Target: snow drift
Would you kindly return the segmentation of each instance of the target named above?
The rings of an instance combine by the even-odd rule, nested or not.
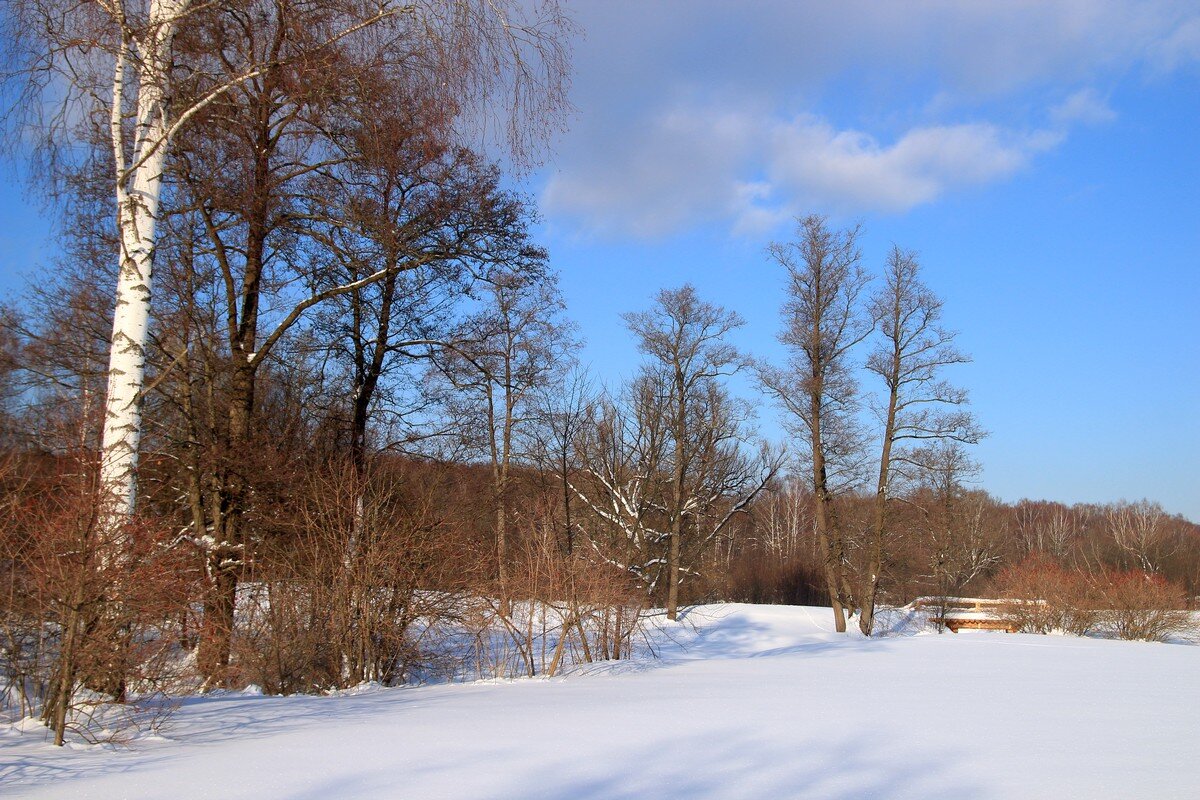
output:
[[[899,617],[889,620],[895,634],[870,640],[831,633],[828,609],[714,604],[692,610],[678,624],[660,623],[653,636],[660,659],[583,667],[564,678],[482,682],[403,689],[366,688],[329,697],[262,697],[249,692],[187,699],[162,734],[137,740],[127,747],[52,748],[35,732],[12,726],[0,736],[0,786],[17,797],[128,798],[607,798],[914,797],[994,798],[1200,797],[1200,762],[1194,756],[1200,647],[988,632],[937,635]]]

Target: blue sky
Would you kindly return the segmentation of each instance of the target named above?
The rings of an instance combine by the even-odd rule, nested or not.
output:
[[[704,297],[737,310],[748,320],[737,343],[755,356],[776,357],[783,277],[764,255],[767,242],[788,237],[796,214],[825,213],[836,226],[863,222],[865,264],[877,270],[892,242],[919,251],[928,283],[945,299],[946,319],[975,360],[951,376],[971,391],[975,411],[992,436],[976,450],[984,469],[979,485],[1007,501],[1028,497],[1087,503],[1147,497],[1200,522],[1200,340],[1196,320],[1200,299],[1200,3],[1163,0],[914,0],[905,3],[682,0],[569,2],[585,36],[575,47],[574,115],[546,165],[524,183],[542,211],[541,237],[560,273],[571,313],[589,342],[584,356],[600,379],[614,382],[633,371],[638,357],[618,314],[647,307],[654,291],[691,281]],[[54,252],[42,210],[28,203],[10,171],[0,176],[0,283],[12,287],[17,273]],[[762,433],[781,436],[773,410],[761,409]]]
[[[865,262],[877,270],[892,242],[919,251],[928,283],[944,298],[947,321],[975,360],[952,376],[971,391],[975,411],[991,435],[976,451],[984,467],[980,485],[1007,501],[1027,497],[1086,503],[1148,497],[1200,521],[1200,89],[1200,2],[1101,2],[727,3],[701,1],[576,3],[577,18],[588,35],[577,47],[576,116],[547,167],[530,183],[544,214],[544,237],[589,345],[585,356],[600,377],[613,382],[631,371],[638,358],[618,313],[645,307],[656,289],[692,281],[703,296],[739,311],[749,321],[738,342],[755,356],[776,357],[783,275],[764,257],[766,243],[790,236],[793,215],[820,212],[839,225],[863,222]],[[780,436],[774,411],[762,409],[762,432]]]

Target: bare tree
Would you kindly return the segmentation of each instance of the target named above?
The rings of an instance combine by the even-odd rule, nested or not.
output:
[[[664,415],[660,412],[664,399],[657,383],[642,375],[625,388],[623,397],[616,399],[604,394],[596,400],[581,430],[576,446],[581,467],[579,474],[567,479],[568,486],[592,516],[591,520],[579,520],[575,523],[592,549],[605,563],[631,575],[652,594],[655,590],[663,562],[661,550],[667,539],[658,510],[664,506],[662,472],[666,457],[667,438]]]
[[[1108,507],[1106,515],[1109,533],[1116,545],[1135,566],[1145,572],[1153,574],[1160,572],[1162,561],[1174,550],[1172,520],[1159,504],[1146,500],[1134,502],[1119,502]]]
[[[669,443],[670,493],[666,510],[668,534],[667,575],[668,582],[667,617],[673,621],[677,616],[680,575],[680,556],[690,473],[697,467],[698,443],[689,429],[703,400],[702,394],[716,391],[715,380],[740,370],[745,361],[726,340],[728,334],[745,323],[737,314],[701,300],[691,285],[659,292],[652,310],[624,315],[626,323],[637,339],[640,350],[651,359],[649,368],[662,376]]]
[[[943,598],[958,592],[967,584],[997,567],[1002,561],[1002,530],[988,518],[995,505],[985,493],[970,490],[967,485],[979,472],[979,464],[969,457],[963,445],[951,439],[939,439],[913,451],[911,458],[921,464],[922,488],[911,501],[919,508],[930,579],[938,595]]]
[[[536,446],[537,460],[542,469],[558,478],[562,495],[563,547],[568,557],[575,552],[575,522],[573,515],[571,476],[580,466],[581,437],[595,411],[598,398],[591,379],[585,371],[577,369],[566,374],[561,382],[542,387],[539,402],[541,406]]]
[[[632,575],[652,597],[666,582],[668,602],[673,591],[678,605],[678,590],[685,576],[698,576],[705,556],[731,530],[734,519],[750,510],[755,500],[778,473],[782,457],[764,446],[754,455],[746,452],[750,444],[744,411],[715,380],[695,388],[686,402],[690,416],[682,428],[686,438],[679,450],[688,457],[680,490],[675,480],[676,447],[670,379],[659,370],[647,369],[627,386],[618,401],[601,397],[592,417],[582,429],[578,442],[579,471],[568,483],[585,510],[577,524],[594,553],[606,563]],[[676,494],[681,498],[677,545],[672,559],[672,526]]]
[[[352,460],[362,469],[367,457],[368,417],[381,414],[384,399],[394,421],[414,417],[425,402],[411,391],[407,396],[388,396],[392,376],[411,377],[412,366],[452,337],[453,315],[469,294],[497,275],[533,277],[544,269],[545,253],[529,241],[530,211],[518,196],[500,189],[500,172],[468,149],[444,143],[422,115],[417,100],[397,106],[381,101],[355,110],[354,124],[335,142],[341,165],[320,172],[307,192],[307,214],[325,222],[308,230],[328,254],[328,266],[318,277],[325,287],[352,286],[352,290],[331,298],[316,318],[311,334],[349,374],[335,389],[349,404],[348,434]]]
[[[1061,561],[1066,557],[1086,528],[1087,511],[1077,506],[1070,507],[1054,502],[1036,502],[1025,499],[1018,502],[1015,508],[1015,529],[1019,536],[1020,544],[1027,553],[1044,552]]]
[[[117,281],[102,450],[101,479],[109,529],[130,515],[135,503],[137,458],[142,429],[141,411],[150,316],[153,258],[157,238],[164,173],[172,140],[201,110],[232,89],[262,74],[269,67],[264,61],[244,64],[237,73],[206,82],[196,73],[182,82],[176,42],[181,30],[199,24],[217,5],[181,0],[149,0],[145,2],[58,2],[54,0],[20,0],[9,5],[10,41],[27,80],[21,99],[30,120],[57,141],[103,142],[111,170],[119,244]],[[348,19],[338,38],[398,13],[392,8],[375,6],[365,16]],[[51,117],[40,115],[41,100],[47,97],[61,102]]]
[[[884,284],[871,300],[870,307],[880,339],[867,361],[867,369],[882,380],[886,393],[882,410],[883,430],[868,548],[868,563],[860,598],[859,628],[869,636],[874,626],[874,613],[889,540],[888,519],[890,493],[898,472],[902,476],[908,467],[921,466],[903,444],[942,441],[973,444],[983,436],[970,414],[961,408],[967,401],[966,392],[945,382],[940,376],[942,368],[970,360],[954,346],[955,333],[940,327],[942,302],[921,282],[916,255],[894,247],[888,259]]]
[[[215,494],[205,509],[205,533],[196,540],[205,551],[211,581],[199,662],[208,676],[219,676],[227,665],[236,585],[248,558],[245,516],[250,504],[252,460],[242,457],[254,450],[256,394],[260,373],[311,313],[330,301],[385,283],[380,302],[392,294],[386,284],[400,273],[454,260],[474,248],[506,203],[481,167],[468,183],[468,168],[454,165],[462,150],[446,144],[462,108],[437,80],[446,54],[431,53],[437,33],[413,8],[346,35],[345,14],[337,7],[263,3],[221,9],[189,37],[180,36],[180,49],[218,82],[229,82],[257,63],[269,67],[214,99],[195,116],[198,124],[178,134],[173,173],[176,204],[195,242],[196,266],[213,274],[212,289],[223,358],[217,376],[225,394],[224,450],[231,456],[219,462]],[[497,214],[477,213],[463,197],[481,192]],[[435,211],[411,215],[412,208],[428,201],[432,192]],[[471,70],[474,56],[465,52],[463,68]],[[344,255],[361,246],[349,266]],[[366,384],[371,369],[357,376]]]
[[[252,84],[274,87],[295,67],[336,72],[345,67],[345,47],[364,47],[382,56],[374,65],[426,77],[453,119],[470,106],[510,109],[504,118],[508,141],[517,160],[527,159],[566,104],[566,34],[571,26],[554,2],[542,4],[532,18],[516,0],[484,0],[423,5],[345,0],[321,4],[319,12],[302,14],[294,4],[233,0],[199,3],[192,0],[12,0],[6,10],[6,35],[20,88],[16,106],[45,141],[70,146],[80,143],[101,147],[110,169],[120,247],[103,443],[102,476],[110,529],[129,516],[134,508],[153,268],[165,171],[174,140],[216,102]],[[239,50],[227,34],[239,29],[252,35],[266,46]],[[288,36],[275,18],[304,19]],[[52,164],[66,150],[47,150]],[[506,103],[483,103],[500,95]]]
[[[766,497],[758,504],[761,520],[757,528],[760,545],[763,551],[777,561],[786,562],[798,556],[808,555],[816,559],[815,546],[812,553],[803,553],[801,548],[816,544],[811,535],[812,527],[810,498],[803,482],[793,476],[789,476],[772,489]]]
[[[852,373],[851,350],[868,336],[873,326],[861,313],[858,300],[869,280],[861,266],[857,227],[842,231],[831,231],[823,217],[809,216],[798,221],[795,241],[771,243],[768,255],[788,272],[789,296],[783,310],[784,329],[779,339],[791,350],[786,369],[761,364],[757,370],[761,385],[787,413],[793,431],[808,451],[816,533],[837,631],[846,631],[846,606],[853,604],[846,569],[848,558],[845,540],[837,519],[834,498],[838,491],[859,481],[862,455],[861,437],[855,421],[857,385]]]
[[[572,322],[566,321],[556,275],[516,269],[499,275],[483,290],[484,299],[479,308],[462,322],[454,336],[433,358],[434,373],[453,389],[446,401],[464,442],[472,451],[485,453],[492,477],[497,580],[501,602],[508,603],[507,572],[511,485],[514,466],[530,457],[532,427],[538,415],[537,391],[568,367],[578,346]]]

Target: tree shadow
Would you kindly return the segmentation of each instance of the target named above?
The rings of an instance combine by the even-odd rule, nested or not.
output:
[[[451,758],[402,770],[373,766],[352,776],[338,776],[285,796],[290,800],[318,800],[331,797],[468,797],[490,800],[630,800],[678,798],[825,798],[829,800],[944,797],[969,800],[990,795],[980,783],[948,768],[956,754],[941,749],[935,754],[872,739],[806,740],[801,749],[788,742],[765,740],[748,731],[730,731],[656,743],[655,748],[630,749],[598,761],[588,750],[585,736],[578,752],[547,758],[544,752],[514,763],[512,751],[500,747],[483,757],[473,751],[468,760]],[[473,774],[476,780],[465,784],[454,779],[456,772]]]

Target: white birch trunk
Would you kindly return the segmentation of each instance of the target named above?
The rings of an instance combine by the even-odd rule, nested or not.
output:
[[[127,40],[114,67],[111,131],[116,174],[116,196],[120,249],[102,442],[100,476],[104,505],[105,529],[115,530],[133,513],[136,499],[136,474],[142,425],[141,410],[150,309],[154,248],[164,165],[167,156],[169,83],[172,43],[179,19],[186,11],[191,0],[152,0],[146,32],[135,41]],[[134,47],[140,56],[138,61],[135,139],[127,160],[122,121],[127,85],[126,68]]]

